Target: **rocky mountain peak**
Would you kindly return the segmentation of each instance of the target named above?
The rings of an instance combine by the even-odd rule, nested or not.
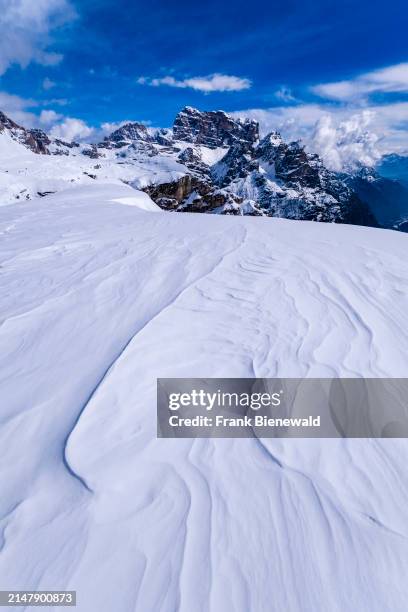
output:
[[[234,118],[221,111],[200,111],[191,107],[187,106],[176,116],[173,127],[173,134],[175,139],[203,145],[211,148],[215,148],[225,146],[231,146],[238,142],[242,142],[250,144],[255,144],[259,138],[259,126],[256,121],[247,119],[243,120]]]
[[[15,123],[1,111],[0,112],[0,132],[4,131],[6,129],[15,129],[20,127]]]
[[[151,142],[153,140],[148,130],[144,124],[136,122],[129,122],[112,132],[109,136],[105,137],[104,141],[97,146],[108,148],[119,148],[123,146],[128,145],[135,141]]]
[[[293,142],[288,145],[285,145],[278,148],[277,155],[275,159],[275,166],[276,176],[291,183],[296,183],[306,187],[320,187],[320,181],[319,170],[316,164],[312,164],[310,158],[301,145],[297,142]]]
[[[274,131],[266,135],[260,142],[257,148],[256,153],[258,157],[267,162],[272,163],[275,159],[278,153],[278,149],[287,147],[282,138],[279,132]]]
[[[9,117],[0,111],[0,133],[6,131],[12,139],[21,144],[35,153],[40,154],[49,154],[48,145],[50,145],[51,141],[44,131],[37,129],[27,129],[22,127],[9,118]]]
[[[307,153],[301,143],[297,141],[285,143],[278,132],[272,132],[265,137],[260,143],[257,149],[257,155],[262,161],[274,164],[274,170],[277,178],[283,180],[289,184],[296,184],[305,187],[315,188],[320,186],[320,177],[319,173],[320,165],[316,157]]]

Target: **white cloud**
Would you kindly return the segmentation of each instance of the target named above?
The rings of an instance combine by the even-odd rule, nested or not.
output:
[[[18,124],[24,125],[27,127],[35,127],[37,120],[37,116],[33,113],[27,110],[38,106],[38,102],[32,99],[25,98],[2,91],[0,91],[0,110],[2,111]]]
[[[76,14],[70,0],[0,0],[0,75],[5,73],[11,65],[17,64],[24,68],[33,62],[48,66],[55,65],[61,61],[63,56],[49,49],[51,42],[50,33],[64,23],[75,18]]]
[[[327,165],[336,170],[359,162],[370,165],[379,155],[390,152],[407,151],[408,133],[408,101],[383,105],[373,105],[363,108],[356,105],[336,106],[325,104],[302,104],[295,106],[282,106],[266,109],[251,109],[234,113],[237,116],[252,118],[259,121],[262,135],[274,130],[280,131],[286,140],[302,139],[307,148],[320,154]]]
[[[5,92],[0,92],[0,109],[7,114],[8,112],[12,112],[16,110],[21,110],[38,106],[38,102],[32,99],[23,98],[19,96]]]
[[[102,123],[100,128],[102,136],[109,135],[114,131],[118,129],[124,125],[131,122],[130,120],[123,120],[125,121],[115,122],[108,122]]]
[[[62,119],[63,115],[62,115],[58,113],[53,110],[42,110],[40,114],[39,119],[40,124],[41,124],[47,127],[54,125],[56,122]]]
[[[156,87],[164,85],[179,88],[189,88],[206,93],[218,91],[238,91],[250,88],[252,84],[249,79],[216,73],[211,75],[200,77],[194,77],[182,79],[177,79],[169,75],[158,78],[150,78],[142,76],[137,79],[137,83],[143,85],[148,85]]]
[[[363,74],[353,79],[316,85],[311,88],[314,93],[325,98],[341,101],[348,101],[362,98],[374,93],[408,93],[408,63],[402,63],[391,66]]]
[[[283,102],[292,102],[296,101],[296,99],[289,88],[282,86],[276,91],[275,92],[275,97]]]
[[[24,98],[4,91],[0,91],[0,110],[17,123],[27,128],[50,126],[54,123],[62,118],[62,115],[52,110],[43,109],[39,115],[34,113],[32,109],[36,109],[41,106],[59,105],[63,105],[66,101],[58,99],[52,100],[44,100],[40,102],[36,100],[28,98]]]
[[[317,152],[324,160],[327,166],[338,171],[360,163],[367,166],[372,166],[382,156],[378,147],[379,136],[370,129],[375,116],[372,111],[364,111],[361,113],[353,115],[347,120],[341,121],[336,124],[332,116],[326,114],[317,121],[310,142],[310,148]]]
[[[43,89],[47,91],[55,87],[56,85],[56,83],[47,77],[43,80],[42,85]]]
[[[90,137],[94,133],[94,129],[86,124],[82,119],[67,117],[64,121],[56,125],[50,130],[50,134],[53,138],[57,138],[69,142],[76,140],[82,141]]]

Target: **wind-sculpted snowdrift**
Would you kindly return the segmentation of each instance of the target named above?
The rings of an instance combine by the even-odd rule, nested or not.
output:
[[[157,377],[406,376],[408,367],[408,271],[405,235],[387,230],[260,218],[158,213],[148,198],[121,184],[95,185],[0,209],[1,266],[0,284],[1,459],[0,474],[0,589],[76,589],[79,612],[317,612],[405,612],[408,593],[405,571],[408,554],[407,443],[403,440],[156,440],[155,393]]]

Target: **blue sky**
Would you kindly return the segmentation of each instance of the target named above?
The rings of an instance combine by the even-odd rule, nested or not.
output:
[[[270,120],[291,121],[289,110],[294,109],[296,128],[302,133],[314,118],[308,117],[302,126],[299,113],[326,110],[342,122],[353,112],[372,108],[378,113],[379,106],[398,105],[398,125],[388,121],[387,128],[402,130],[408,119],[402,104],[408,103],[408,77],[406,39],[408,9],[404,1],[330,0],[308,2],[296,0],[241,1],[221,3],[208,0],[202,3],[162,0],[138,1],[104,0],[0,0],[0,107],[32,123],[43,113],[42,124],[72,117],[94,127],[127,119],[145,121],[156,126],[169,126],[177,112],[184,104],[204,109],[222,108],[227,111],[247,111],[262,118],[262,111],[270,113]],[[389,77],[382,70],[393,70]]]

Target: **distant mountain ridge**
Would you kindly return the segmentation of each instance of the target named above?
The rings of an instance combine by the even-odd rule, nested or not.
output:
[[[362,169],[352,174],[334,172],[328,169],[318,155],[307,152],[300,142],[286,142],[275,130],[260,140],[258,122],[248,119],[238,119],[220,111],[202,111],[186,106],[177,115],[171,129],[152,129],[139,122],[128,122],[116,129],[101,142],[92,144],[69,143],[49,136],[41,130],[23,128],[0,112],[0,131],[35,154],[44,155],[65,155],[78,160],[82,167],[87,157],[92,166],[82,174],[98,180],[98,171],[103,165],[104,175],[122,176],[115,167],[127,168],[125,182],[144,191],[163,209],[184,212],[281,217],[295,219],[389,227],[405,230],[408,210],[405,204],[408,188],[396,180],[383,177],[373,169]],[[139,171],[147,166],[141,181]],[[387,165],[397,164],[392,156]],[[135,179],[130,179],[133,167]]]

